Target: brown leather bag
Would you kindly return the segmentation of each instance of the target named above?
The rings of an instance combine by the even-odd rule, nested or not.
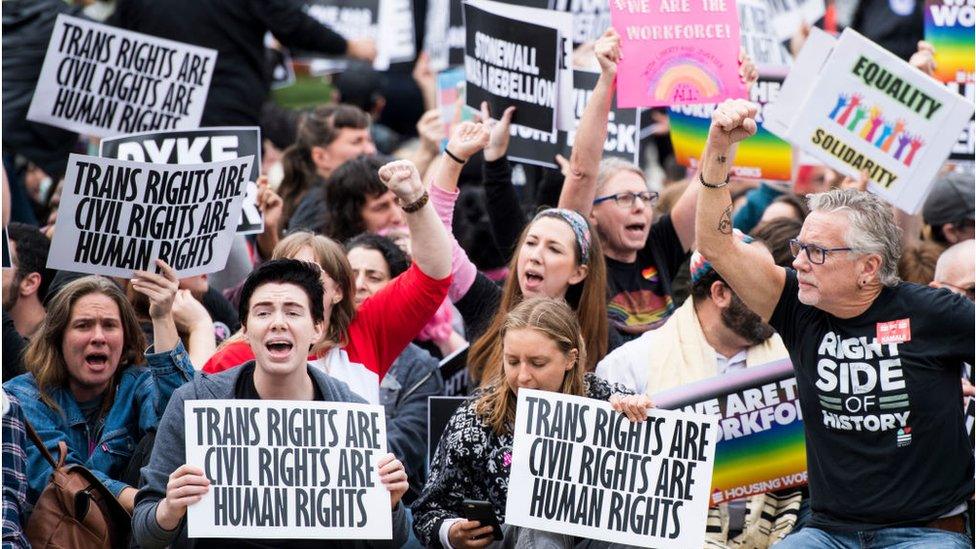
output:
[[[105,486],[84,466],[76,464],[65,465],[66,444],[63,440],[58,443],[59,459],[55,461],[30,424],[25,421],[25,426],[32,441],[53,468],[49,483],[39,497],[28,520],[25,533],[32,547],[57,549],[120,548],[127,547],[131,531],[131,516]]]

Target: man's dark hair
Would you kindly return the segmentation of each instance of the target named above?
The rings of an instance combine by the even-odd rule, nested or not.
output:
[[[391,279],[406,271],[409,266],[410,260],[404,251],[390,239],[384,236],[370,233],[362,233],[347,241],[345,245],[346,250],[350,251],[355,248],[363,248],[377,251],[382,255],[388,267]]]
[[[794,259],[789,247],[789,241],[798,237],[803,225],[802,221],[790,218],[777,218],[759,224],[751,231],[750,235],[763,243],[770,251],[776,265],[783,267],[790,267]]]
[[[381,73],[373,69],[370,65],[363,63],[356,63],[334,76],[333,83],[340,94],[339,101],[343,104],[353,105],[368,113],[372,113],[379,100],[383,98],[382,91],[385,85],[384,77]]]
[[[238,309],[239,319],[242,325],[246,324],[250,308],[250,300],[253,294],[260,286],[271,283],[284,284],[293,284],[301,288],[306,294],[309,300],[309,307],[314,322],[322,322],[324,318],[323,296],[324,292],[321,277],[321,269],[317,266],[310,263],[292,259],[278,259],[266,262],[253,271],[246,279],[241,290]]]
[[[51,241],[35,226],[17,222],[10,222],[7,229],[10,241],[16,245],[16,280],[19,281],[30,274],[35,272],[40,274],[41,280],[37,294],[38,298],[43,304],[56,271],[46,268]]]
[[[378,171],[386,162],[386,158],[361,156],[347,161],[334,170],[325,184],[325,235],[342,242],[364,231],[366,227],[362,215],[362,209],[368,198],[376,198],[386,193],[388,189],[379,178]]]

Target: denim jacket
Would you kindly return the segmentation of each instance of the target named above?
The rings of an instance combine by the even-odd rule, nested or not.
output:
[[[4,389],[20,401],[24,416],[32,425],[45,445],[57,460],[57,442],[65,440],[69,452],[65,462],[83,464],[117,497],[127,485],[115,479],[122,475],[139,440],[150,430],[155,429],[174,390],[192,378],[194,370],[183,344],[180,342],[169,352],[155,353],[152,346],[144,353],[148,363],[143,366],[119,366],[124,369],[100,437],[92,453],[88,454],[88,426],[84,416],[70,390],[65,387],[52,388],[48,391],[61,410],[53,410],[42,401],[33,374],[22,374],[4,384]],[[33,444],[27,444],[28,501],[33,504],[48,483],[52,468]]]

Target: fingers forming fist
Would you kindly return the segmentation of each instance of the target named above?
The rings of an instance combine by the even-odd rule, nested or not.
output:
[[[909,61],[910,65],[920,70],[930,76],[934,77],[935,71],[937,67],[934,57],[934,47],[929,42],[923,41],[919,41],[917,45],[917,51],[912,56]]]
[[[759,74],[757,66],[748,54],[744,50],[740,50],[739,61],[739,76],[748,91],[758,80]]]
[[[751,102],[741,99],[726,99],[713,111],[711,125],[708,138],[709,144],[720,149],[726,149],[739,142],[755,134],[757,130],[757,125],[755,119],[759,108]]]
[[[419,173],[414,163],[408,160],[396,160],[381,167],[378,172],[379,177],[388,188],[395,193],[403,204],[409,204],[414,202],[422,196],[425,190]]]
[[[604,33],[594,44],[594,51],[602,73],[610,75],[616,74],[617,65],[622,58],[621,41],[619,33],[611,26]]]

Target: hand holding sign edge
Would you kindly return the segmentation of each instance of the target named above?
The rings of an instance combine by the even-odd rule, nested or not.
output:
[[[155,518],[160,527],[170,531],[177,528],[185,515],[188,506],[199,502],[209,490],[210,480],[204,476],[203,469],[188,464],[184,464],[175,470],[170,476],[167,484],[165,497],[159,501],[156,509]]]

